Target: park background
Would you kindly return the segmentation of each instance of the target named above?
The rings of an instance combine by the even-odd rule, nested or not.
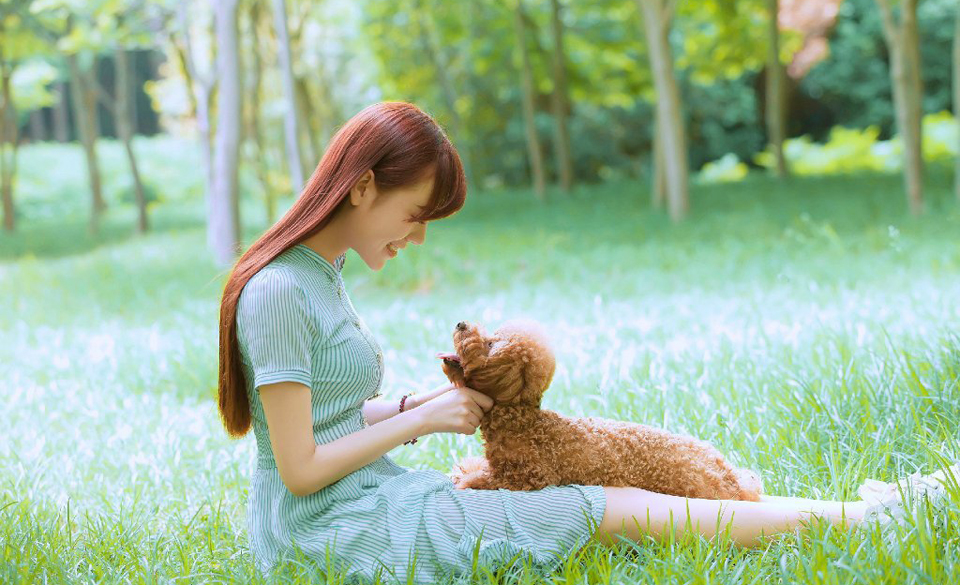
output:
[[[255,450],[253,438],[228,439],[216,412],[219,296],[233,260],[292,204],[339,125],[371,102],[397,100],[413,102],[441,122],[466,165],[470,195],[459,214],[431,225],[425,246],[409,247],[377,273],[349,251],[343,275],[358,310],[385,349],[384,395],[396,397],[444,382],[434,353],[449,350],[453,324],[466,318],[492,326],[515,315],[536,318],[556,340],[557,372],[543,406],[573,416],[601,416],[656,425],[711,441],[735,462],[760,470],[770,494],[850,500],[864,478],[892,479],[957,458],[960,417],[960,204],[958,104],[960,97],[960,9],[956,0],[606,0],[578,3],[557,0],[159,1],[0,0],[0,299],[0,582],[263,582],[254,572],[244,533],[246,493]],[[949,583],[960,579],[960,505],[924,511],[897,531],[893,548],[877,534],[845,534],[818,524],[750,551],[698,540],[586,550],[551,577],[557,582]],[[448,471],[456,459],[481,452],[480,438],[442,433],[388,453],[403,466]],[[275,580],[336,582],[320,560],[283,565]],[[477,568],[472,580],[499,583],[536,578],[526,567]]]

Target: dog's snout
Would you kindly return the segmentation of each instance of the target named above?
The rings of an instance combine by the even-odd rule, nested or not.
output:
[[[457,330],[462,331],[466,329],[467,328],[467,324],[464,322],[459,322],[456,326]]]

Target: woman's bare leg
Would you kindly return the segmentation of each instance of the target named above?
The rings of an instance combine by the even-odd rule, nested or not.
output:
[[[847,502],[824,501],[768,496],[761,502],[688,498],[657,493],[638,488],[604,486],[607,502],[604,517],[594,537],[605,544],[616,544],[615,534],[621,534],[636,541],[647,535],[661,538],[669,535],[671,518],[678,538],[682,536],[688,519],[692,528],[707,538],[728,531],[733,541],[742,546],[749,547],[759,545],[758,537],[793,530],[801,525],[801,521],[811,521],[813,513],[841,528],[852,528],[862,517],[867,504],[861,501]]]
[[[765,495],[761,495],[761,499],[763,503],[771,503],[802,507],[807,507],[810,509],[816,510],[822,515],[830,514],[831,516],[839,517],[845,513],[848,518],[853,517],[859,521],[862,516],[862,510],[856,510],[853,508],[862,508],[865,502],[859,501],[848,502],[828,500],[821,500],[806,498]]]

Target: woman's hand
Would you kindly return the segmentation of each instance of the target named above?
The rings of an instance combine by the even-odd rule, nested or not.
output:
[[[455,389],[455,384],[448,382],[435,388],[429,392],[424,394],[414,394],[409,396],[405,404],[405,410],[407,410],[418,407],[450,390]]]
[[[456,387],[446,390],[437,397],[424,404],[417,409],[417,413],[422,417],[424,434],[439,432],[453,432],[468,435],[474,434],[483,416],[494,404],[493,399],[483,393],[467,387]]]

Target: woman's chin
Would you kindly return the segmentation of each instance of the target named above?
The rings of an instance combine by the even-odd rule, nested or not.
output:
[[[384,268],[390,258],[389,258],[384,251],[380,253],[376,254],[372,257],[365,255],[361,255],[362,259],[371,270],[378,271]]]

